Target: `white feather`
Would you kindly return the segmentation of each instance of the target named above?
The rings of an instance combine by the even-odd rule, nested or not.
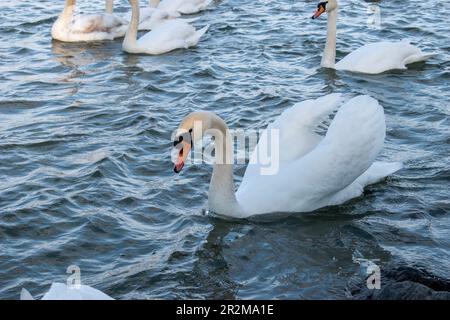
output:
[[[175,11],[179,12],[183,14],[194,14],[206,9],[206,8],[213,0],[164,0],[159,4],[158,8],[164,10],[171,11]]]
[[[314,132],[315,126],[328,116],[342,101],[342,96],[334,94],[318,99],[303,102],[285,111],[269,128],[276,128],[280,130],[280,162],[278,174],[272,175],[261,175],[260,164],[249,165],[236,195],[239,205],[243,208],[244,216],[272,212],[308,212],[332,204],[337,205],[361,194],[363,187],[370,183],[374,183],[402,167],[398,164],[377,165],[374,161],[382,147],[385,136],[385,122],[383,109],[376,100],[368,96],[358,96],[344,103],[338,110],[324,138]],[[261,140],[255,150],[259,149],[267,141]]]
[[[45,293],[42,300],[114,300],[113,298],[98,290],[89,286],[85,285],[75,285],[70,287],[65,284],[61,283],[52,283],[52,284],[48,292]],[[31,295],[26,289],[22,289],[21,296],[21,300],[35,300]]]

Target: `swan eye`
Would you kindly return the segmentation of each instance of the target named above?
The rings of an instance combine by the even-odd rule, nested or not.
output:
[[[328,1],[324,2],[320,2],[317,7],[318,9],[323,8],[325,10],[326,10],[326,6],[328,3]]]
[[[173,145],[176,146],[183,141],[183,136],[181,136],[183,135],[179,136],[178,140],[174,140]]]
[[[191,129],[193,128],[189,129],[189,138],[191,145],[191,149],[193,147],[193,143],[192,134],[193,129]]]
[[[186,139],[187,139],[188,143],[190,143],[192,147],[193,142],[192,139],[192,133],[193,129],[192,128],[187,132],[189,133],[185,133],[179,136],[177,140],[176,138],[173,143],[174,146],[176,146]],[[186,136],[186,137],[183,136],[187,135]]]

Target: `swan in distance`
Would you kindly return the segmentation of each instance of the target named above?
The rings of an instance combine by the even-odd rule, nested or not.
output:
[[[208,5],[213,1],[211,0],[164,0],[159,3],[160,0],[154,0],[158,4],[158,8],[163,10],[180,12],[182,14],[192,14],[197,13],[206,9]]]
[[[76,0],[66,0],[64,8],[52,27],[51,34],[53,39],[59,40],[65,42],[74,42],[93,41],[112,40],[116,38],[124,36],[129,22],[112,14],[105,13],[99,14],[74,14],[75,8]]]
[[[41,300],[114,300],[113,298],[100,291],[96,289],[86,285],[82,285],[68,286],[62,283],[52,283],[51,287],[47,293],[45,293]],[[20,300],[35,300],[31,294],[26,289],[22,289],[20,297]]]
[[[124,51],[131,53],[139,53],[155,55],[166,53],[179,48],[188,48],[196,45],[201,37],[207,31],[208,26],[198,30],[188,23],[180,19],[175,19],[167,21],[157,26],[149,32],[137,39],[138,26],[139,22],[139,0],[129,0],[132,7],[132,17],[122,45]]]
[[[321,1],[317,6],[317,10],[311,18],[316,19],[322,14],[326,12],[328,16],[327,27],[327,38],[324,52],[322,57],[321,66],[327,68],[333,68],[337,70],[345,70],[355,72],[370,74],[376,74],[395,69],[406,69],[406,65],[417,62],[426,60],[435,55],[423,53],[419,48],[410,44],[408,40],[399,41],[395,42],[385,41],[367,44],[350,53],[337,63],[335,62],[336,54],[336,38],[337,28],[336,28],[338,8],[338,4],[337,0]]]

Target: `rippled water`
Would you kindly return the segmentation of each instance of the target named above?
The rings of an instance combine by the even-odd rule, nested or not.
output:
[[[91,44],[70,44],[51,41],[49,31],[64,1],[1,1],[0,6],[0,279],[0,298],[17,299],[21,288],[25,287],[38,297],[55,281],[65,282],[67,266],[74,264],[80,266],[83,283],[92,285],[119,299],[140,298],[348,298],[347,283],[351,277],[363,271],[354,258],[376,259],[381,266],[394,262],[425,269],[435,276],[450,280],[449,122],[450,40],[447,17],[450,12],[449,3],[438,1],[381,1],[381,30],[366,26],[368,3],[361,0],[341,1],[338,29],[338,59],[364,43],[386,39],[409,38],[423,49],[438,52],[430,62],[412,65],[408,71],[396,71],[373,76],[319,69],[326,32],[326,16],[314,22],[310,18],[318,1],[265,0],[251,1],[231,0],[217,1],[194,22],[198,28],[208,23],[212,26],[197,47],[160,56],[129,55],[121,51],[121,40]],[[373,95],[385,107],[387,126],[387,138],[380,159],[405,162],[405,168],[383,182],[367,188],[364,196],[338,207],[327,208],[314,213],[236,221],[204,215],[211,165],[189,165],[180,176],[172,172],[170,135],[184,115],[194,110],[211,110],[225,118],[230,127],[260,129],[296,102],[321,96],[333,92]],[[98,11],[103,9],[103,1],[95,1],[92,7],[87,6],[90,1],[79,1],[84,9]],[[127,1],[115,1],[118,13],[128,10]],[[246,167],[241,165],[234,170],[239,181]]]

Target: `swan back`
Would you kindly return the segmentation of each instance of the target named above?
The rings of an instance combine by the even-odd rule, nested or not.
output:
[[[350,53],[336,64],[336,69],[372,74],[376,74],[395,69],[406,69],[406,65],[412,63],[428,59],[431,55],[423,53],[420,49],[406,41],[392,42],[385,41],[365,45]]]
[[[151,54],[160,54],[181,48],[188,48],[196,45],[203,34],[207,31],[208,27],[196,31],[194,27],[187,23],[181,20],[174,19],[165,22],[159,25],[150,32],[144,35],[144,36],[137,40],[137,47],[144,52]]]

